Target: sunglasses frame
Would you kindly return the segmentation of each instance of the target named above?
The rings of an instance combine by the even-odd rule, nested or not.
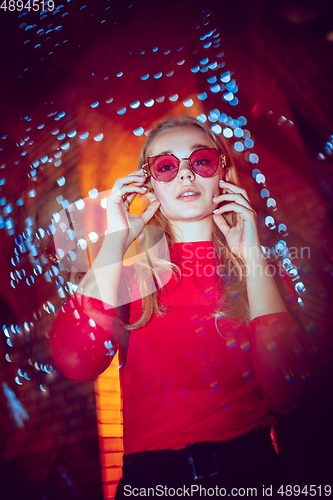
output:
[[[172,153],[165,153],[154,155],[148,157],[146,162],[141,167],[146,178],[150,176],[154,178],[157,182],[164,183],[168,183],[173,181],[177,177],[180,167],[180,162],[184,160],[188,160],[188,164],[190,169],[193,174],[202,178],[206,178],[213,177],[216,173],[220,165],[223,169],[227,167],[226,162],[226,156],[222,153],[216,148],[210,148],[206,147],[202,148],[195,149],[188,158],[179,158]],[[219,161],[217,167],[213,175],[207,176],[201,176],[194,171],[191,164],[189,160],[192,155],[198,151],[207,150],[205,149],[218,151]],[[152,173],[148,162],[149,158],[154,158],[160,156],[167,156],[165,155],[172,156],[178,160],[178,168],[175,175],[171,180],[167,181],[162,181],[156,178]]]

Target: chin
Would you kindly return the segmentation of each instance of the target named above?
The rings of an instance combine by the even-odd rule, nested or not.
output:
[[[163,206],[160,206],[160,210],[164,217],[171,222],[184,221],[192,222],[199,221],[208,217],[212,215],[212,211],[217,207],[214,205],[207,207],[201,207],[188,204],[184,204],[183,206],[177,207],[178,211],[170,213],[166,210],[165,210]]]
[[[186,213],[180,213],[177,215],[173,214],[169,216],[162,212],[168,221],[177,223],[177,221],[182,222],[197,222],[205,219],[212,216],[211,212],[204,213],[193,210],[194,211],[189,211]]]

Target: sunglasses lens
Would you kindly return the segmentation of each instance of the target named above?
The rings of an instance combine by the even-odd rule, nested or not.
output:
[[[177,174],[178,170],[179,161],[173,155],[168,154],[164,154],[166,155],[161,155],[149,158],[149,166],[153,177],[161,182],[169,182],[175,178]]]
[[[202,177],[211,177],[216,173],[219,163],[219,151],[213,148],[205,148],[194,151],[189,158],[189,163],[194,173]],[[157,180],[161,182],[170,182],[177,176],[179,168],[179,162],[178,158],[171,154],[162,154],[155,156],[149,157],[148,160],[149,165],[152,176]]]
[[[191,154],[190,159],[190,163],[194,172],[202,177],[209,177],[213,176],[216,172],[218,167],[219,161],[219,152],[215,149],[210,149],[206,149],[196,150]]]

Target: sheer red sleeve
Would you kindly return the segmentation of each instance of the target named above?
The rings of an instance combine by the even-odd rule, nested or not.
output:
[[[314,348],[308,344],[302,330],[287,313],[277,313],[258,317],[251,321],[251,329],[252,347],[254,368],[261,390],[273,409],[281,413],[287,413],[303,409],[305,404],[310,401],[309,395],[315,393],[318,389],[320,377],[319,372],[320,361]]]
[[[124,328],[124,322],[127,315],[126,306],[115,308],[111,308],[99,300],[81,295],[75,293],[64,305],[58,314],[50,330],[50,335],[52,342],[53,357],[57,366],[66,377],[78,380],[90,380],[102,373],[110,364],[117,350],[125,351],[128,344],[128,333]]]

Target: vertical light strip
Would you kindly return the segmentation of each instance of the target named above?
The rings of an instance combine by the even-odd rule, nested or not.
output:
[[[123,418],[121,404],[121,400],[118,368],[119,364],[118,355],[116,355],[109,368],[103,374],[99,376],[95,382],[95,389],[97,420],[99,440],[100,444],[100,451],[104,497],[105,500],[112,500],[115,496],[118,483],[122,475],[123,435]]]

